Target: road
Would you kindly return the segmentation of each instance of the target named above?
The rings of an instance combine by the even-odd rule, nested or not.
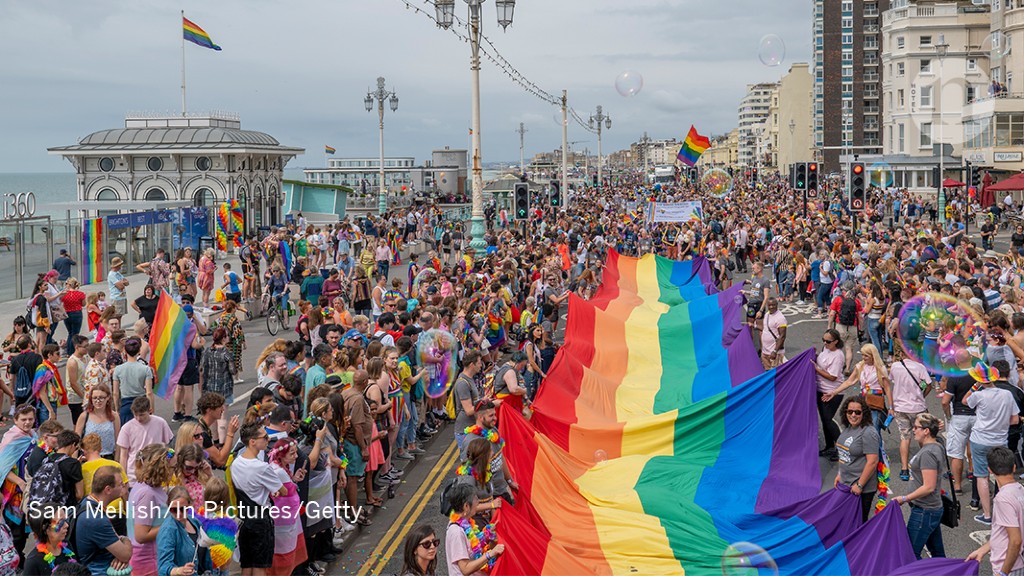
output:
[[[425,448],[427,452],[409,468],[394,500],[386,502],[384,507],[374,519],[374,525],[355,533],[347,541],[345,551],[331,568],[330,574],[382,575],[399,573],[402,566],[402,540],[415,524],[429,523],[443,542],[447,520],[439,511],[439,488],[449,478],[453,477],[457,462],[454,456],[454,432],[450,425],[440,431]],[[828,324],[826,320],[812,318],[813,306],[786,302],[780,307],[790,323],[787,341],[787,357],[792,357],[810,347],[820,346],[821,337]],[[977,513],[968,507],[970,491],[961,500],[963,510],[961,524],[957,529],[942,528],[946,556],[963,558],[988,539],[989,528],[972,520]],[[892,425],[892,433],[882,432],[882,438],[891,461],[895,457],[890,485],[891,495],[902,495],[909,492],[908,483],[899,480],[899,433]],[[819,457],[823,492],[831,489],[838,465]],[[929,412],[936,415],[942,414],[940,401],[932,393],[927,400]],[[1009,247],[1009,235],[1004,233],[996,242],[996,251],[1006,251]],[[443,543],[438,554],[438,574],[446,573]],[[981,574],[990,574],[990,565],[983,562]],[[903,507],[904,517],[909,517],[909,507]],[[915,444],[911,450],[911,456],[918,450]]]

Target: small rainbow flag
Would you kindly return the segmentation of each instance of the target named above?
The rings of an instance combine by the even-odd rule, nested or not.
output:
[[[103,266],[102,256],[103,234],[103,218],[83,220],[83,256],[82,260],[83,272],[83,284],[91,284],[103,282]]]
[[[328,154],[332,155],[336,153],[336,149],[330,146],[325,146],[325,153]]]
[[[213,43],[211,37],[199,26],[182,16],[183,26],[183,35],[184,39],[200,46],[218,51],[222,50],[221,47]]]
[[[166,291],[161,291],[149,339],[151,349],[150,364],[155,373],[155,393],[165,399],[170,399],[186,365],[188,349],[196,336],[197,330],[195,325]]]
[[[699,158],[711,145],[707,137],[699,135],[692,124],[687,136],[677,155],[679,161],[688,166],[693,167]]]

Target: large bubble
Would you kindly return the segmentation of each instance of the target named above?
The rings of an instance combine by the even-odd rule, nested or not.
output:
[[[946,376],[963,376],[985,352],[986,338],[983,319],[980,312],[968,303],[948,295],[935,292],[927,292],[916,296],[905,303],[899,313],[897,335],[907,355],[922,363],[931,373]]]
[[[643,77],[637,72],[631,70],[620,73],[615,80],[615,88],[620,95],[626,97],[631,97],[640,92],[643,87]]]
[[[1000,32],[993,32],[984,38],[980,46],[980,53],[988,56],[991,62],[997,61],[1011,53],[1011,45],[1008,37]]]
[[[427,372],[427,379],[425,387],[427,397],[438,398],[445,394],[454,380],[457,369],[453,356],[456,346],[456,341],[453,335],[449,332],[436,329],[432,329],[420,334],[417,343],[417,350],[419,361],[419,366],[425,368]]]
[[[884,161],[872,164],[869,169],[868,177],[871,185],[884,189],[892,186],[894,182],[894,173],[892,167]]]
[[[777,34],[769,34],[762,37],[759,45],[758,58],[764,65],[773,67],[781,64],[785,57],[786,49],[783,40]]]
[[[721,567],[723,576],[777,576],[779,567],[773,557],[765,550],[756,544],[748,542],[737,542],[728,546],[722,556]]]
[[[733,177],[729,175],[726,170],[715,168],[705,171],[701,178],[702,185],[708,193],[718,198],[722,198],[728,195],[733,189]]]

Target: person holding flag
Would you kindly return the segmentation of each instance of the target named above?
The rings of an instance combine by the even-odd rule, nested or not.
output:
[[[56,344],[46,344],[42,349],[43,362],[36,369],[33,380],[33,396],[36,400],[40,421],[57,420],[57,409],[68,404],[67,391],[61,379],[60,372],[56,366],[60,359],[60,347]]]

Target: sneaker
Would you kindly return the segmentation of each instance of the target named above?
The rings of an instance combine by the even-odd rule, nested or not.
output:
[[[905,482],[910,480],[909,470],[901,470],[900,474],[899,475],[901,480]]]
[[[415,457],[407,452],[402,452],[404,453],[399,453],[394,455],[393,458],[404,460],[413,460]]]
[[[424,454],[425,452],[426,451],[422,449],[417,447],[415,448],[409,449],[406,451],[410,454]]]
[[[417,441],[422,442],[426,442],[430,440],[432,436],[423,433],[419,433],[418,435],[417,433]]]
[[[982,514],[974,516],[974,520],[977,522],[986,525],[991,525],[992,521],[991,517],[986,517]]]
[[[382,475],[391,478],[399,478],[403,476],[404,472],[398,468],[392,467],[388,472]]]
[[[972,499],[969,503],[969,508],[974,511],[976,511],[980,509],[980,501],[976,499]]]
[[[307,564],[306,575],[309,576],[320,576],[322,573],[314,561]]]
[[[180,422],[184,420],[185,419],[185,415],[184,414],[179,412],[175,412],[172,417],[172,421],[175,422]]]

